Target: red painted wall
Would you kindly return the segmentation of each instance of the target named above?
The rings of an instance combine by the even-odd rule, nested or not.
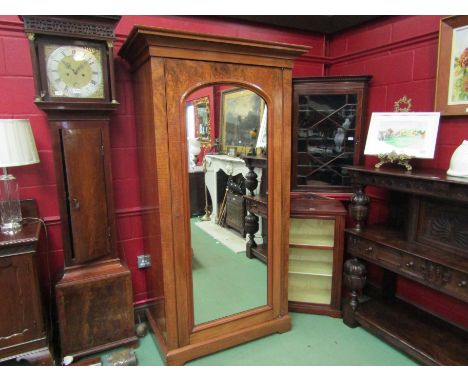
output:
[[[27,118],[31,121],[41,162],[36,165],[14,168],[11,172],[16,175],[20,183],[22,198],[35,198],[38,203],[40,214],[46,221],[49,235],[49,259],[45,255],[45,240],[40,258],[43,268],[44,285],[48,285],[47,263],[53,276],[63,268],[63,254],[53,157],[46,115],[33,104],[34,89],[31,62],[28,43],[21,20],[15,16],[0,16],[0,118]],[[120,105],[112,119],[111,132],[111,148],[115,202],[118,233],[118,246],[121,256],[126,259],[132,273],[134,300],[135,304],[143,303],[147,300],[145,271],[136,269],[136,257],[143,252],[141,213],[140,208],[135,122],[131,76],[127,65],[116,53],[115,62],[118,98]],[[134,24],[140,24],[198,32],[307,45],[312,47],[311,52],[296,64],[295,73],[303,75],[323,75],[324,37],[317,34],[307,34],[237,22],[218,17],[124,16],[119,23],[116,32],[117,36],[116,47],[117,52]]]
[[[117,52],[134,24],[142,24],[198,32],[307,45],[312,47],[309,53],[296,61],[293,76],[311,76],[347,74],[370,74],[374,76],[370,88],[369,111],[391,111],[395,100],[404,95],[412,98],[414,111],[428,111],[433,109],[439,16],[418,16],[390,17],[347,32],[326,41],[322,35],[300,33],[289,30],[236,22],[220,17],[124,16],[117,27]],[[46,220],[49,234],[49,263],[52,275],[56,274],[63,266],[63,255],[59,213],[49,132],[45,116],[33,103],[33,84],[31,62],[27,40],[20,20],[15,16],[0,16],[0,118],[29,118],[31,122],[41,160],[40,164],[12,169],[12,173],[19,178],[22,196],[37,199],[41,216]],[[115,61],[118,97],[120,106],[112,119],[111,137],[113,178],[118,234],[118,249],[131,268],[135,303],[143,303],[147,300],[145,271],[136,269],[136,256],[142,253],[142,233],[136,145],[135,118],[130,72],[126,63],[116,55]],[[410,285],[403,279],[399,285],[399,292],[461,323],[468,317],[466,305],[425,288]],[[419,161],[417,166],[447,168],[451,154],[463,139],[467,139],[466,118],[443,119],[439,133],[436,157],[433,161]],[[378,193],[383,200],[373,212],[374,218],[383,219],[386,213],[385,195]],[[45,285],[47,280],[45,248],[44,244],[41,256]],[[367,163],[372,164],[374,159],[366,159]]]
[[[393,111],[394,103],[404,95],[412,99],[413,111],[433,111],[434,107],[436,72],[437,66],[439,22],[442,16],[400,16],[385,18],[341,34],[332,38],[328,42],[327,51],[332,63],[327,70],[327,75],[350,75],[371,74],[373,78],[370,84],[367,122],[371,112],[380,112]],[[400,278],[397,285],[398,294],[462,325],[468,326],[468,305],[408,280]],[[443,117],[440,124],[434,160],[414,160],[414,167],[447,169],[453,152],[464,139],[468,139],[467,117]],[[370,193],[375,197],[370,217],[374,222],[384,220],[387,214],[386,193],[373,188]],[[366,165],[372,165],[377,162],[376,157],[366,157]],[[378,276],[378,270],[372,270],[372,275]]]

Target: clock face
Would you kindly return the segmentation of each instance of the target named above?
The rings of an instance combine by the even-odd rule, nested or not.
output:
[[[53,44],[45,46],[46,72],[49,95],[53,97],[82,98],[92,98],[101,99],[105,97],[104,93],[103,74],[103,66],[101,50],[91,47],[85,47],[73,45],[56,45]]]

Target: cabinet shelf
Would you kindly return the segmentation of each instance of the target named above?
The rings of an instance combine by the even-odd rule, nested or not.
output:
[[[343,242],[343,234],[344,220],[346,212],[341,203],[335,200],[316,196],[309,199],[293,198],[291,202],[290,236],[289,253],[289,298],[289,309],[293,311],[318,314],[325,314],[335,317],[341,316],[341,269]]]
[[[318,276],[327,277],[332,277],[332,272],[333,264],[330,262],[318,262],[312,261],[294,260],[290,259],[289,264],[289,274],[298,274]]]
[[[468,333],[442,320],[408,304],[396,299],[390,300],[373,299],[359,305],[356,315],[356,319],[361,325],[398,348],[406,352],[425,364],[434,365],[457,365],[464,366],[468,364]]]
[[[322,249],[333,249],[334,239],[333,241],[333,236],[321,236],[309,235],[311,236],[303,235],[290,235],[290,245],[300,247]]]
[[[296,244],[290,241],[290,245],[289,243],[290,248],[297,248],[308,249],[327,250],[333,250],[333,245],[327,245],[309,244],[302,243],[298,244]],[[310,240],[313,241],[313,239]]]
[[[453,268],[468,274],[468,262],[461,262],[458,256],[453,256],[453,253],[436,248],[423,244],[406,240],[404,233],[394,228],[381,224],[377,224],[366,227],[359,232],[352,228],[344,230],[345,232],[391,249],[400,253],[405,253],[419,258],[424,261],[428,261],[439,264],[446,267]]]
[[[323,304],[330,304],[331,300],[331,295],[332,277],[324,277],[312,275],[296,274],[289,274],[289,300],[306,303]]]

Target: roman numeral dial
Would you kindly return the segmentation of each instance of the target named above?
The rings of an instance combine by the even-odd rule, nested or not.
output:
[[[45,48],[46,58],[46,71],[49,95],[53,97],[84,98],[104,98],[103,71],[102,67],[103,63],[101,52],[99,49],[78,46],[73,45],[65,46],[52,45]]]

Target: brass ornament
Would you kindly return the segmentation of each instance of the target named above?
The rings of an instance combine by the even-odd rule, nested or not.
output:
[[[412,107],[412,100],[411,98],[407,98],[407,96],[403,96],[398,100],[394,102],[394,112],[410,112]]]
[[[391,152],[386,154],[379,154],[378,157],[381,161],[375,165],[375,168],[380,168],[383,164],[390,163],[395,163],[399,165],[401,165],[405,167],[407,171],[411,171],[412,167],[409,163],[409,161],[414,158],[413,157],[405,154],[398,154],[394,151]]]
[[[378,155],[380,162],[375,165],[375,168],[379,168],[383,165],[387,163],[395,163],[405,167],[407,171],[412,171],[412,166],[408,163],[414,157],[404,154],[397,154],[394,150],[392,152]],[[412,107],[412,99],[405,95],[396,101],[394,103],[394,112],[410,112]]]

